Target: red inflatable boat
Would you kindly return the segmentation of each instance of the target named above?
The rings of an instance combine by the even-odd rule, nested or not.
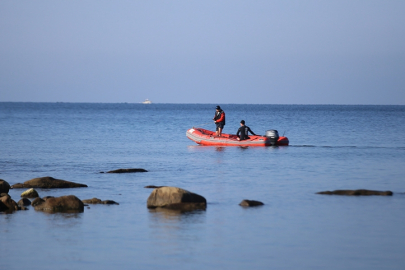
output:
[[[197,143],[202,145],[221,146],[270,146],[274,145],[279,146],[288,146],[289,142],[288,138],[283,136],[278,136],[278,132],[276,130],[272,130],[266,131],[266,136],[254,135],[249,135],[250,139],[244,140],[241,141],[237,140],[238,136],[230,134],[225,134],[223,133],[221,137],[214,136],[216,132],[200,128],[192,128],[186,131],[186,135],[189,139]]]

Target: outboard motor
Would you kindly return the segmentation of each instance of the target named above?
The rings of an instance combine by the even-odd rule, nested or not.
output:
[[[267,130],[265,134],[265,135],[267,139],[267,141],[271,143],[271,145],[276,145],[277,140],[278,142],[279,136],[278,131],[276,130]]]

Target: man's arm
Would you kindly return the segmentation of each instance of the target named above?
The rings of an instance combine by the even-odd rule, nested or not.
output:
[[[216,122],[220,122],[224,121],[225,116],[225,112],[222,112],[220,117],[217,121],[216,119]]]

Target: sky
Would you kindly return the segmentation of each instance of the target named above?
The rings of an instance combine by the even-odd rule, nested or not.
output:
[[[108,1],[0,0],[0,102],[68,102],[139,103],[147,98],[156,103],[275,104],[360,104],[405,105],[405,1],[401,0],[331,0],[327,1],[219,0],[188,0]]]

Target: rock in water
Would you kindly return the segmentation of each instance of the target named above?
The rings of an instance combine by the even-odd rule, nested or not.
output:
[[[265,204],[259,201],[251,200],[246,200],[246,199],[242,201],[239,205],[246,207],[258,206],[263,205]]]
[[[196,209],[206,209],[206,199],[200,195],[196,194],[180,188],[176,187],[161,187],[153,190],[149,197],[147,201],[147,208],[155,208],[159,207],[175,209],[193,210]]]
[[[91,199],[82,200],[83,203],[88,204],[115,204],[119,205],[120,204],[112,200],[105,200],[103,201],[97,198],[93,198]]]
[[[31,188],[25,191],[21,194],[21,197],[26,198],[35,198],[39,197],[38,193],[35,189]]]
[[[154,188],[152,189],[164,187],[165,186],[157,186],[153,185],[149,185],[144,187],[145,188]]]
[[[19,200],[17,204],[19,205],[17,206],[21,206],[19,207],[24,206],[31,205],[31,201],[30,200],[26,198],[23,198]]]
[[[140,168],[132,168],[130,169],[119,169],[106,172],[109,173],[126,173],[143,172],[148,172],[147,170]]]
[[[390,191],[378,191],[362,189],[358,189],[360,190],[343,190],[327,191],[317,192],[317,194],[330,195],[338,195],[357,196],[368,196],[373,195],[388,196],[392,196],[394,192]]]
[[[84,210],[84,205],[82,201],[75,196],[73,195],[67,195],[69,196],[64,196],[52,198],[48,198],[47,200],[40,204],[36,206],[35,205],[35,210],[50,212],[83,212]]]
[[[0,179],[0,194],[3,193],[8,193],[10,188],[10,186],[8,182],[2,179]]]
[[[7,193],[5,196],[1,196],[0,199],[0,212],[4,212],[3,211],[7,212],[11,212],[17,210],[18,210],[18,206],[16,202],[13,200],[11,198]]]
[[[41,198],[38,197],[34,199],[31,203],[32,206],[34,207],[43,203],[44,202],[46,201]]]
[[[48,189],[55,188],[70,188],[83,187],[87,187],[87,185],[72,182],[53,178],[54,177],[41,177],[39,178],[35,178],[27,181],[22,184],[18,183],[12,186],[12,188],[50,188]]]

